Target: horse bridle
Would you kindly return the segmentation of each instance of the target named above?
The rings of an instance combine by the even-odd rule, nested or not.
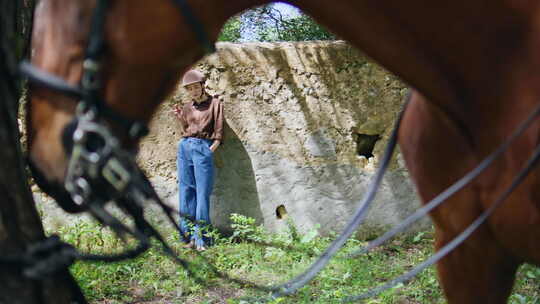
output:
[[[97,0],[92,19],[88,42],[83,63],[81,80],[78,87],[70,85],[63,79],[36,68],[27,62],[23,62],[20,67],[21,73],[28,77],[29,81],[35,85],[40,85],[64,94],[78,101],[74,120],[65,127],[63,138],[64,151],[70,156],[64,186],[69,193],[74,204],[69,205],[65,202],[61,202],[63,209],[69,212],[79,212],[85,210],[88,203],[97,199],[104,201],[124,196],[126,190],[131,182],[133,172],[137,166],[132,161],[134,155],[121,147],[119,141],[101,121],[107,121],[122,129],[128,139],[136,141],[148,133],[148,128],[144,122],[129,118],[113,109],[104,100],[102,94],[103,85],[102,76],[103,55],[105,51],[105,26],[110,0]],[[202,24],[194,15],[191,8],[185,0],[173,0],[178,7],[188,25],[192,28],[194,33],[206,52],[214,52],[214,45],[210,40]],[[99,186],[103,191],[92,191]]]
[[[123,252],[111,255],[83,254],[54,235],[31,246],[26,253],[15,256],[0,256],[0,264],[17,265],[21,266],[26,276],[35,279],[42,279],[59,269],[67,267],[75,260],[114,262],[135,257],[144,252],[150,247],[149,237],[155,237],[165,253],[171,257],[199,282],[201,278],[187,267],[188,262],[179,258],[160,235],[144,218],[144,206],[154,203],[160,207],[176,230],[180,229],[173,216],[173,212],[195,223],[195,220],[164,204],[136,162],[133,152],[123,148],[119,140],[104,122],[111,124],[123,130],[127,138],[135,141],[148,134],[148,128],[144,122],[129,118],[111,108],[104,100],[102,94],[102,58],[105,51],[104,30],[107,12],[110,0],[96,0],[83,66],[81,80],[79,86],[71,85],[61,78],[41,70],[26,62],[20,63],[20,74],[26,77],[30,83],[58,92],[78,101],[74,119],[64,128],[62,141],[65,151],[69,156],[68,165],[64,186],[71,198],[71,202],[56,200],[60,207],[69,213],[89,212],[102,223],[110,227],[121,237],[128,234],[138,240],[138,245]],[[179,8],[187,23],[192,27],[197,38],[206,52],[214,52],[214,47],[203,26],[193,14],[186,0],[172,0]],[[133,217],[134,227],[129,227],[110,214],[103,206],[109,201],[116,201],[119,207]],[[215,273],[226,279],[250,286],[250,282],[231,278],[213,268]],[[34,170],[34,177],[40,173]]]

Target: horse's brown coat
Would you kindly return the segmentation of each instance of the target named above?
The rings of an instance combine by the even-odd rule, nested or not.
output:
[[[540,101],[540,2],[528,0],[458,0],[454,1],[402,0],[369,1],[365,0],[297,0],[292,2],[398,75],[423,94],[414,93],[400,132],[400,147],[423,201],[429,200],[467,172],[499,145]],[[163,97],[171,91],[180,74],[203,54],[191,30],[185,23],[171,0],[114,0],[109,15],[107,27],[106,81],[105,97],[112,106],[128,116],[148,121]],[[538,170],[534,170],[528,178],[472,237],[438,264],[439,275],[449,303],[505,303],[510,292],[517,266],[525,261],[540,265],[540,190]],[[80,77],[82,56],[94,0],[42,0],[37,11],[34,35],[34,64],[75,84]],[[535,122],[507,153],[483,174],[432,214],[436,229],[436,248],[440,247],[457,235],[504,191],[539,142],[540,122]],[[72,116],[73,104],[64,97],[40,88],[33,88],[30,115],[30,154],[33,161],[51,182],[62,182],[66,163],[58,135]],[[211,38],[215,39],[227,18],[249,7],[267,1],[249,1],[190,0],[194,12],[206,26]]]

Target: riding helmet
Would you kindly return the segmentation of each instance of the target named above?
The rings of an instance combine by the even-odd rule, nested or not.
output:
[[[190,70],[184,74],[182,81],[182,86],[184,87],[191,84],[199,82],[200,83],[204,82],[205,81],[205,77],[203,73],[197,70]]]

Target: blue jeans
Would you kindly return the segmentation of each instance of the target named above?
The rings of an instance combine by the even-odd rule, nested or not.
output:
[[[214,174],[213,153],[209,148],[212,143],[211,140],[189,137],[181,140],[178,146],[177,163],[179,195],[180,214],[190,217],[191,221],[181,217],[180,228],[180,232],[183,239],[187,242],[193,240],[198,247],[206,245],[209,245],[210,239],[202,236],[201,225],[210,225],[210,196],[212,191],[214,180]],[[195,219],[195,223],[191,220]]]

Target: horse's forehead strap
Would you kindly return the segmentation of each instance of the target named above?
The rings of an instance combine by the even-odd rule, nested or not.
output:
[[[22,75],[28,78],[28,81],[33,84],[46,87],[78,100],[82,98],[83,94],[82,89],[79,87],[71,85],[63,79],[52,74],[46,72],[35,67],[27,61],[22,61],[19,66],[19,70]]]
[[[63,94],[76,100],[81,100],[84,96],[84,91],[81,87],[72,85],[68,83],[63,79],[54,75],[38,69],[28,62],[23,60],[20,65],[20,72],[23,76],[27,77],[30,82],[36,85],[46,87]],[[93,101],[102,116],[124,128],[129,137],[134,139],[142,137],[148,134],[148,127],[140,121],[128,118],[114,110],[103,102],[97,101]]]

